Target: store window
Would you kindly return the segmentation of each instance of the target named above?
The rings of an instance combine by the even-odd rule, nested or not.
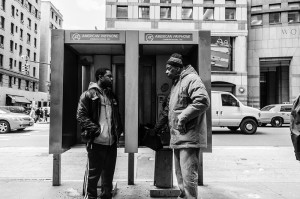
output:
[[[281,4],[270,4],[269,7],[269,9],[273,10],[274,9],[280,9],[281,8]]]
[[[0,6],[0,10],[1,8],[4,12],[5,10],[5,8],[6,0],[0,0],[1,1]]]
[[[252,6],[251,8],[251,12],[256,11],[261,11],[262,10],[262,6]]]
[[[300,11],[292,11],[288,12],[288,23],[291,23],[300,22]]]
[[[191,7],[182,7],[182,19],[193,19],[193,8]]]
[[[128,18],[128,6],[117,6],[117,18]]]
[[[213,20],[214,18],[214,8],[204,8],[203,13],[203,20]]]
[[[251,26],[263,25],[262,24],[262,14],[259,14],[255,15],[251,15]]]
[[[171,7],[160,7],[160,19],[171,19]]]
[[[139,18],[144,19],[149,19],[150,15],[149,16],[150,11],[150,7],[148,6],[139,6]]]
[[[233,59],[233,54],[232,56],[233,50],[233,37],[224,37],[212,36],[211,39],[211,70],[214,71],[232,71]]]
[[[225,8],[225,20],[235,20],[236,18],[236,8]]]
[[[5,28],[5,19],[2,15],[0,18],[0,28],[4,30]]]
[[[280,12],[276,12],[274,13],[270,13],[269,16],[269,23],[272,24],[276,24],[281,22],[281,13]]]

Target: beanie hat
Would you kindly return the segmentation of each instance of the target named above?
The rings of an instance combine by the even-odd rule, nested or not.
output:
[[[183,67],[182,56],[182,55],[177,53],[173,53],[170,57],[166,64],[173,65],[171,66],[177,67],[183,68],[181,67]]]

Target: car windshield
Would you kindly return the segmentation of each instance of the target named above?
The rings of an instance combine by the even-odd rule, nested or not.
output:
[[[10,111],[4,108],[0,108],[0,113],[2,114],[6,113],[10,113]]]
[[[266,106],[261,109],[261,111],[269,111],[276,106],[270,105],[268,106]]]

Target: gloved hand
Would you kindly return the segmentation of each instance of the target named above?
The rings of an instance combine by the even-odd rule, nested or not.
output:
[[[181,134],[183,135],[187,133],[186,129],[185,124],[181,123],[183,122],[178,121],[177,128],[177,129],[180,133]]]

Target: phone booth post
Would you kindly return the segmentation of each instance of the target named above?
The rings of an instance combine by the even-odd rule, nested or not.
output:
[[[89,81],[94,81],[94,72],[100,67],[111,69],[114,77],[113,89],[119,100],[121,116],[125,129],[125,153],[128,153],[128,185],[134,185],[135,162],[134,153],[138,153],[139,125],[149,123],[154,124],[158,119],[162,104],[171,89],[171,82],[165,75],[165,64],[171,54],[176,52],[181,53],[186,61],[194,67],[201,77],[209,94],[211,89],[210,72],[211,59],[210,52],[210,31],[157,31],[87,30],[52,30],[51,67],[51,115],[49,145],[49,153],[53,155],[53,186],[60,185],[61,177],[61,154],[77,144],[81,144],[80,129],[76,119],[77,105],[81,93],[87,89]],[[212,152],[211,121],[211,110],[207,110],[207,134],[203,138],[208,145],[200,151],[199,185],[203,184],[203,161],[202,152]],[[167,156],[161,153],[157,154],[156,158],[170,158],[170,150]],[[163,174],[155,172],[154,181],[159,180],[157,176]],[[172,173],[165,172],[166,175],[172,176]],[[165,165],[156,165],[158,168]],[[168,160],[165,164],[171,163]]]

